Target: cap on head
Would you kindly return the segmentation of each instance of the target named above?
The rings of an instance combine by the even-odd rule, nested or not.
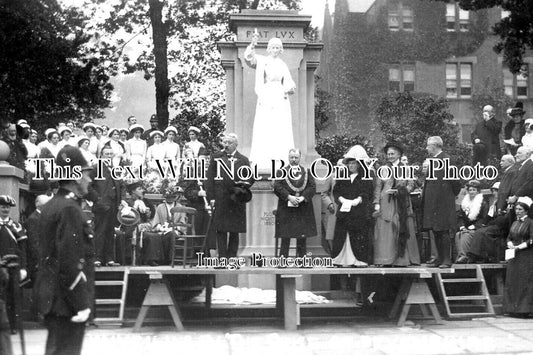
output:
[[[68,145],[61,149],[58,153],[56,160],[56,165],[63,167],[69,167],[73,168],[75,166],[80,166],[82,170],[88,170],[92,169],[87,162],[84,157],[81,151],[78,147],[75,147]],[[66,178],[63,180],[72,180],[67,178]]]
[[[16,203],[15,199],[8,195],[0,195],[0,205],[5,206],[15,207],[16,205]]]

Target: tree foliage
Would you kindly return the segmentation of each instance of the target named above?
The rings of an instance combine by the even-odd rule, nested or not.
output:
[[[524,56],[527,49],[533,49],[533,2],[529,0],[458,0],[459,6],[465,10],[476,10],[500,7],[509,13],[509,16],[503,18],[493,26],[493,32],[501,38],[494,48],[497,53],[503,53],[504,61],[513,73],[519,73],[524,62]],[[431,0],[436,1],[450,2],[450,0]]]
[[[370,140],[366,137],[359,135],[345,135],[335,135],[323,138],[319,138],[317,141],[316,148],[317,153],[323,158],[328,160],[335,165],[339,159],[341,159],[348,150],[351,147],[358,144],[364,147],[370,157],[374,156],[374,149]]]
[[[4,120],[26,119],[33,126],[37,128],[53,125],[65,120],[79,120],[83,121],[103,117],[102,109],[108,106],[113,86],[108,83],[109,77],[104,69],[103,64],[95,54],[94,49],[86,45],[91,39],[83,29],[87,21],[86,17],[76,9],[64,9],[54,0],[40,0],[26,1],[0,0],[0,40],[2,51],[0,58],[0,114]]]
[[[459,144],[458,135],[458,128],[453,122],[453,116],[448,111],[448,103],[445,99],[426,94],[412,94],[407,92],[384,96],[376,111],[377,121],[386,141],[394,141],[403,145],[406,154],[412,163],[421,163],[427,156],[426,145],[428,136],[440,136],[443,140],[445,149],[451,156],[455,164],[462,165],[469,163],[470,151],[465,145]]]
[[[168,105],[177,112],[177,116],[168,118],[170,122],[183,122],[183,126],[202,119],[210,121],[214,117],[224,121],[225,109],[225,80],[224,71],[220,63],[220,54],[216,47],[217,42],[233,39],[234,34],[229,31],[229,15],[245,8],[260,9],[294,9],[298,7],[298,0],[271,1],[221,0],[215,1],[170,0],[165,2],[161,14],[162,30],[166,32],[168,71]],[[146,79],[152,78],[158,66],[167,64],[154,60],[154,44],[150,38],[155,37],[149,15],[150,11],[150,4],[157,2],[156,0],[111,1],[104,4],[98,0],[86,0],[84,6],[94,19],[90,29],[98,39],[98,45],[102,48],[101,53],[108,61],[111,73],[142,71]],[[135,44],[137,51],[128,51],[124,49],[131,43]],[[164,97],[157,98],[157,105],[164,105]],[[165,127],[168,122],[160,117],[160,127]]]

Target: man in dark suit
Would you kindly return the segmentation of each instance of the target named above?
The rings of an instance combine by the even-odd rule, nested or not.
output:
[[[516,176],[520,164],[515,164],[515,158],[511,155],[503,155],[500,161],[500,165],[502,170],[500,182],[498,191],[498,195],[496,204],[496,208],[498,213],[505,212],[507,205],[507,199],[510,195],[514,180]]]
[[[436,261],[428,266],[446,268],[451,266],[450,251],[450,229],[455,229],[457,226],[455,203],[455,198],[461,189],[458,181],[448,180],[444,180],[444,169],[434,171],[436,179],[432,180],[426,178],[423,193],[423,228],[433,231],[438,256]],[[443,143],[442,138],[438,136],[428,137],[427,144],[428,158],[439,160],[450,159],[450,156],[442,151]]]
[[[109,161],[103,163],[102,175],[103,179],[95,179],[97,171],[93,171],[93,181],[89,188],[89,195],[88,199],[93,202],[92,210],[94,214],[95,236],[96,255],[95,266],[100,266],[104,264],[108,266],[118,266],[119,264],[115,262],[114,243],[114,228],[117,223],[117,216],[118,208],[125,195],[124,187],[121,182],[112,178],[110,169],[111,169],[110,163],[113,158],[113,151],[111,147],[107,146],[102,149],[102,158]]]
[[[482,165],[487,165],[488,158],[493,157],[499,157],[501,152],[499,142],[499,136],[502,125],[501,121],[496,120],[493,106],[487,105],[483,109],[483,120],[477,123],[474,130],[471,135],[473,146],[473,162],[474,166],[478,162]]]
[[[48,332],[45,355],[67,354],[71,355],[80,354],[87,320],[91,312],[92,296],[91,298],[92,281],[88,274],[94,270],[92,263],[86,263],[93,255],[92,235],[90,229],[85,228],[86,224],[80,204],[82,199],[88,192],[88,187],[92,180],[89,166],[78,148],[70,146],[66,146],[59,151],[56,162],[58,166],[81,167],[81,179],[74,176],[61,181],[59,191],[50,202],[43,207],[40,225],[40,257],[39,278],[37,282],[40,309],[45,321]]]
[[[315,181],[312,175],[304,168],[299,164],[301,156],[301,151],[292,148],[289,152],[289,166],[282,168],[288,176],[284,179],[276,180],[274,184],[274,192],[278,198],[275,228],[275,237],[281,239],[280,255],[287,257],[290,245],[290,238],[296,238],[297,250],[297,257],[303,257],[306,253],[306,238],[313,237],[317,235],[312,199],[316,191]],[[291,172],[295,178],[290,177]]]
[[[253,183],[253,179],[241,179],[236,172],[242,167],[250,165],[248,158],[237,151],[238,139],[236,134],[231,133],[225,135],[222,142],[224,148],[221,152],[213,154],[208,170],[206,187],[207,193],[207,197],[214,209],[212,224],[216,232],[219,257],[236,257],[239,245],[239,233],[246,233],[246,204],[251,198],[251,192],[249,189]],[[233,163],[235,176],[231,176],[222,168],[217,168],[221,164],[225,164],[229,169]],[[220,171],[220,179],[215,178],[219,169]]]
[[[518,148],[517,152],[515,156],[516,164],[518,167],[518,171],[512,184],[508,200],[508,203],[515,204],[519,197],[527,196],[528,197],[533,197],[533,162],[531,158],[533,151],[531,147],[523,146]]]

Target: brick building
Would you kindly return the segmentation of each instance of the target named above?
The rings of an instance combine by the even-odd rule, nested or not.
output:
[[[380,97],[394,91],[408,91],[433,94],[448,99],[454,119],[460,127],[462,142],[470,143],[470,131],[480,117],[480,110],[475,107],[481,95],[489,95],[504,103],[498,113],[498,118],[506,123],[505,108],[518,100],[523,102],[526,116],[533,115],[532,84],[530,75],[513,75],[503,64],[502,56],[493,51],[497,38],[491,34],[491,26],[507,14],[497,8],[472,12],[461,10],[457,4],[422,0],[375,0],[367,9],[361,9],[357,0],[336,0],[332,16],[326,4],[323,32],[324,52],[318,74],[321,78],[320,84],[332,97],[331,107],[338,131],[349,131],[365,135],[372,127],[372,116]],[[529,52],[525,59],[524,72],[531,75],[533,69],[533,56]]]

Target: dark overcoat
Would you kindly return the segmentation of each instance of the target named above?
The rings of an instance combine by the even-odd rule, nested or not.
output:
[[[499,134],[501,130],[502,126],[502,122],[495,119],[497,118],[493,118],[487,121],[483,120],[477,123],[474,130],[471,135],[472,143],[474,143],[475,139],[480,139],[481,143],[485,145],[488,154],[495,156],[500,156],[500,149]]]
[[[362,175],[359,173],[352,183],[351,179],[341,180],[336,180],[333,190],[333,194],[337,205],[337,225],[341,225],[343,226],[342,230],[351,230],[358,231],[362,233],[367,233],[371,220],[371,216],[370,212],[372,203],[373,189],[373,184],[372,180],[367,180],[361,179]],[[341,212],[342,203],[338,200],[341,197],[351,200],[361,197],[362,201],[359,205],[352,207],[349,212]]]
[[[278,198],[275,228],[275,238],[282,238],[309,237],[317,236],[317,232],[312,199],[316,191],[316,186],[313,176],[304,168],[300,166],[301,172],[298,180],[289,179],[290,183],[295,189],[304,189],[298,192],[290,186],[286,179],[276,180],[274,184],[274,192]],[[296,196],[297,193],[306,199],[296,207],[288,207],[288,195]],[[282,169],[288,171],[289,167],[285,167]]]
[[[212,156],[207,174],[206,188],[208,200],[215,200],[215,208],[212,223],[214,229],[221,232],[231,232],[242,233],[246,232],[246,203],[236,201],[231,198],[232,194],[232,188],[235,187],[237,182],[241,181],[245,181],[252,185],[253,179],[241,180],[237,173],[240,167],[246,166],[250,166],[249,159],[242,154],[236,151],[233,157],[233,165],[234,177],[230,176],[223,168],[219,168],[220,174],[220,179],[217,179],[217,165],[224,164],[230,169],[232,165],[225,152],[216,153]]]
[[[455,192],[453,184],[458,184],[458,181],[444,180],[444,169],[435,171],[436,180],[430,180],[426,178],[423,191],[423,227],[426,229],[431,229],[435,231],[446,231],[451,229],[455,230],[457,226],[457,220],[455,200],[458,189]],[[441,152],[434,158],[441,159],[451,159],[448,154]]]
[[[533,161],[528,158],[525,163],[518,163],[518,171],[514,180],[511,187],[510,196],[526,196],[533,197]]]
[[[498,190],[497,205],[497,210],[502,211],[506,209],[507,205],[506,199],[511,196],[511,190],[516,176],[518,172],[518,169],[521,164],[520,163],[516,163],[510,167],[505,171],[501,174],[500,185]]]
[[[72,193],[60,188],[57,195],[43,207],[40,225],[40,265],[37,283],[40,309],[43,316],[51,315],[56,316],[72,317],[79,311],[90,307],[92,302],[91,291],[93,287],[91,277],[86,275],[84,270],[94,272],[94,266],[91,261],[94,251],[87,247],[92,244],[91,228],[87,228],[86,220],[79,203]]]

